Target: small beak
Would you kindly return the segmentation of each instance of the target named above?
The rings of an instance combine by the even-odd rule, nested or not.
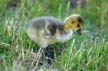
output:
[[[79,33],[77,34],[81,35],[81,29],[80,29],[76,31]]]

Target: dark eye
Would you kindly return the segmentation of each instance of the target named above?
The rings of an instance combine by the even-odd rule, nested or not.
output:
[[[80,27],[79,23],[78,25],[77,23],[77,27]]]
[[[73,24],[76,22],[72,21],[72,25]]]

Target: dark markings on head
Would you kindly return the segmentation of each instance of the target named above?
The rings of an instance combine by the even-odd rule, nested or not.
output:
[[[81,23],[83,23],[83,19],[80,17],[78,17],[78,21]]]

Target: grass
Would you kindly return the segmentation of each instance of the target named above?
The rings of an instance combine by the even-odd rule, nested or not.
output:
[[[47,0],[42,1],[40,0],[20,0],[21,2],[16,3],[18,4],[16,8],[13,8],[13,6],[7,7],[9,1],[11,1],[13,2],[13,0],[8,0],[8,1],[4,0],[0,0],[0,71],[24,71],[31,70],[32,68],[33,59],[32,56],[35,56],[38,50],[37,45],[29,39],[26,33],[24,32],[23,27],[24,23],[32,18],[40,16],[52,16],[57,17],[57,18],[62,20],[67,16],[73,13],[78,13],[82,15],[84,19],[84,21],[83,34],[80,36],[75,33],[73,37],[70,41],[66,42],[63,44],[57,43],[51,46],[55,47],[54,52],[55,50],[55,59],[53,64],[54,66],[54,68],[58,68],[62,71],[108,71],[108,29],[107,31],[108,24],[107,26],[108,20],[108,16],[107,18],[108,12],[108,1],[106,0],[99,0],[97,3],[97,0],[91,0],[89,1],[87,0],[86,5],[84,8],[80,8],[80,5],[79,5],[74,9],[71,10],[70,5],[70,3],[66,3],[65,1],[61,0],[51,0],[53,1]],[[63,51],[62,50],[61,55],[59,55],[59,51],[62,47]],[[85,33],[84,31],[90,31],[89,33]]]

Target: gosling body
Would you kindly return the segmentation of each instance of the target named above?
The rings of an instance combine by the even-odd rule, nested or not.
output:
[[[40,18],[36,18],[31,20],[26,24],[25,29],[27,33],[31,40],[35,41],[40,47],[45,48],[49,45],[52,44],[56,43],[57,42],[61,42],[62,43],[72,38],[73,33],[72,29],[69,29],[69,30],[67,33],[64,28],[64,23],[53,17],[38,17]]]

